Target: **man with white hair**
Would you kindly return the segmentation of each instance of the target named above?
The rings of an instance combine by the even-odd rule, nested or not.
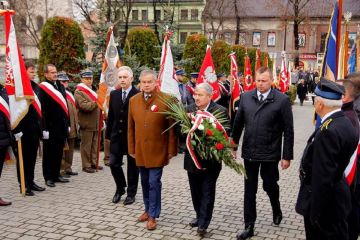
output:
[[[112,201],[114,203],[118,203],[125,192],[126,182],[124,173],[122,168],[123,162],[123,156],[127,155],[127,180],[128,184],[127,191],[127,196],[123,203],[125,205],[132,204],[135,200],[135,196],[137,191],[139,175],[139,171],[135,163],[135,159],[128,154],[127,137],[128,117],[129,99],[139,92],[132,84],[133,80],[133,72],[130,67],[126,66],[119,67],[118,76],[118,84],[119,88],[110,93],[109,109],[106,132],[106,139],[110,139],[110,166],[111,172],[116,184],[116,191]]]
[[[206,164],[206,169],[198,169],[191,157],[187,148],[184,157],[184,167],[186,171],[187,169],[193,206],[196,213],[196,218],[192,220],[189,224],[192,227],[197,227],[198,234],[202,236],[206,234],[209,225],[211,220],[215,201],[216,183],[222,167],[221,163],[215,160],[209,159],[203,159]],[[189,112],[195,112],[198,110],[207,111],[211,113],[218,111],[222,112],[224,116],[228,118],[227,110],[220,105],[212,101],[213,89],[209,83],[201,83],[196,86],[194,93],[195,104],[189,105],[186,110]]]
[[[321,119],[321,125],[310,137],[308,141],[302,157],[300,168],[300,174],[301,184],[295,211],[304,217],[304,222],[306,235],[306,239],[348,239],[348,231],[347,218],[351,208],[351,203],[350,190],[345,178],[344,172],[357,146],[359,137],[350,121],[341,110],[343,90],[339,85],[334,82],[322,78],[319,83],[314,92],[316,94],[314,107],[316,112]]]

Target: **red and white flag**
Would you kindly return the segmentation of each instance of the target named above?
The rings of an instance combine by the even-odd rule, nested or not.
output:
[[[5,86],[9,99],[10,114],[10,118],[11,128],[14,129],[26,114],[28,111],[29,106],[34,98],[34,94],[29,77],[28,77],[25,66],[20,49],[18,46],[16,36],[14,25],[12,20],[12,16],[15,12],[11,10],[5,10],[0,13],[4,16],[5,28],[6,50],[6,82]]]
[[[208,45],[206,52],[199,74],[197,84],[199,84],[205,82],[209,83],[213,88],[213,93],[212,100],[215,101],[219,100],[221,97],[220,88],[218,83],[214,65],[213,60],[211,54],[210,48]]]
[[[231,64],[230,71],[233,81],[231,88],[231,106],[233,111],[236,111],[237,102],[240,98],[240,93],[241,93],[238,76],[238,67],[235,54],[234,52],[229,55],[229,56]]]
[[[175,97],[180,101],[181,101],[181,97],[177,80],[176,80],[174,68],[173,58],[170,46],[170,40],[171,32],[169,32],[165,35],[162,50],[160,68],[157,81],[158,82],[158,86],[160,86],[160,91],[167,93]]]
[[[121,66],[121,64],[113,34],[113,29],[114,28],[110,27],[107,34],[107,48],[105,53],[105,57],[100,78],[99,88],[98,93],[98,104],[101,109],[107,114],[108,110],[107,104],[107,100],[109,97],[111,91],[116,84],[118,80],[118,70]]]
[[[282,58],[281,67],[280,76],[280,80],[279,84],[281,89],[281,92],[286,92],[288,91],[290,82],[289,73],[286,66],[286,60],[284,55]]]
[[[244,64],[244,86],[243,84],[244,90],[245,92],[254,89],[255,85],[253,79],[253,77],[251,67],[250,59],[246,53]]]

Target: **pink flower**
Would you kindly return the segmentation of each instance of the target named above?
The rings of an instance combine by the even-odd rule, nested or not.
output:
[[[217,150],[223,150],[224,146],[223,144],[219,142],[220,143],[217,143],[215,147],[216,147]]]
[[[159,108],[158,110],[158,106],[154,105],[151,106],[151,111],[154,112],[158,112]]]

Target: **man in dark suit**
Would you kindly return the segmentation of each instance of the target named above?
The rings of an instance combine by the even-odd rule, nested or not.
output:
[[[119,80],[118,83],[119,88],[111,92],[110,96],[109,109],[106,132],[106,139],[110,139],[110,169],[116,184],[116,191],[112,201],[114,203],[118,203],[125,192],[126,182],[122,167],[123,163],[123,156],[126,155],[128,164],[127,167],[127,177],[128,183],[127,192],[127,196],[123,203],[125,205],[132,204],[135,200],[135,196],[137,192],[139,173],[138,167],[136,165],[135,159],[128,154],[127,137],[129,99],[139,92],[132,84],[133,78],[133,74],[132,69],[126,66],[122,66],[119,70],[118,75]]]
[[[217,103],[227,109],[229,108],[229,103],[231,95],[230,83],[227,81],[226,76],[222,73],[218,74],[217,75],[218,82],[220,89],[221,97],[217,102]]]
[[[206,159],[207,164],[205,169],[200,170],[195,165],[189,153],[188,149],[186,149],[184,160],[184,168],[187,170],[192,200],[196,214],[196,218],[192,220],[189,224],[192,227],[198,227],[197,231],[200,236],[205,234],[212,218],[215,199],[216,183],[222,167],[221,163],[220,163],[215,160]],[[187,107],[187,112],[195,112],[199,110],[207,111],[211,113],[215,111],[221,111],[224,116],[228,117],[227,110],[223,107],[217,104],[212,101],[213,89],[208,83],[202,83],[196,86],[194,95],[195,103]]]
[[[26,193],[27,196],[32,196],[34,195],[33,191],[44,191],[45,188],[38,186],[34,181],[34,174],[38,148],[40,139],[42,137],[41,124],[41,109],[39,105],[39,101],[35,99],[34,102],[30,105],[27,113],[17,126],[13,131],[15,136],[22,136],[22,149],[24,168],[25,183]],[[35,98],[36,98],[39,93],[40,89],[37,83],[34,82],[35,74],[35,65],[29,62],[25,62],[26,66],[27,73],[31,82],[32,89],[33,89]],[[17,173],[19,184],[20,182],[19,163],[17,166]],[[18,152],[17,145],[15,145],[14,150],[18,162]]]
[[[47,64],[44,68],[44,73],[46,80],[39,85],[40,89],[39,98],[41,103],[42,113],[43,135],[43,175],[47,186],[51,187],[55,187],[55,182],[69,182],[69,180],[60,176],[60,171],[61,163],[65,141],[68,135],[69,129],[69,115],[67,106],[65,89],[61,83],[57,79],[57,71],[55,66],[51,64]]]
[[[322,78],[319,83],[314,92],[316,94],[314,107],[316,112],[321,117],[321,125],[310,137],[305,148],[301,162],[300,171],[301,184],[295,211],[304,216],[304,222],[306,235],[306,239],[348,239],[348,231],[347,218],[351,208],[351,199],[350,190],[344,176],[344,172],[358,144],[359,136],[351,122],[344,114],[341,110],[343,90],[339,85],[334,82]]]
[[[258,185],[258,180],[259,170],[263,183],[263,187],[270,199],[273,213],[273,221],[275,225],[280,225],[282,218],[282,213],[279,198],[279,173],[278,166],[281,158],[281,165],[282,169],[286,169],[290,166],[290,162],[293,158],[294,132],[293,125],[293,117],[290,102],[288,96],[278,91],[271,88],[273,78],[271,69],[265,67],[261,67],[256,72],[255,78],[256,84],[256,89],[242,94],[240,99],[238,111],[235,117],[232,129],[232,136],[235,144],[238,144],[243,130],[245,128],[242,146],[242,155],[247,175],[245,180],[244,203],[244,210],[245,230],[237,235],[237,239],[246,239],[254,235],[254,227],[256,219],[256,196]]]

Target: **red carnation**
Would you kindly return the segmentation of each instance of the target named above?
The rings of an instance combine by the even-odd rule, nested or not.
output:
[[[206,135],[209,136],[213,136],[213,132],[212,131],[208,129],[206,132]]]
[[[223,130],[220,124],[218,123],[216,123],[216,129],[220,131],[222,131]]]
[[[216,144],[216,149],[219,150],[223,150],[224,146],[223,144],[219,142],[219,143]]]

